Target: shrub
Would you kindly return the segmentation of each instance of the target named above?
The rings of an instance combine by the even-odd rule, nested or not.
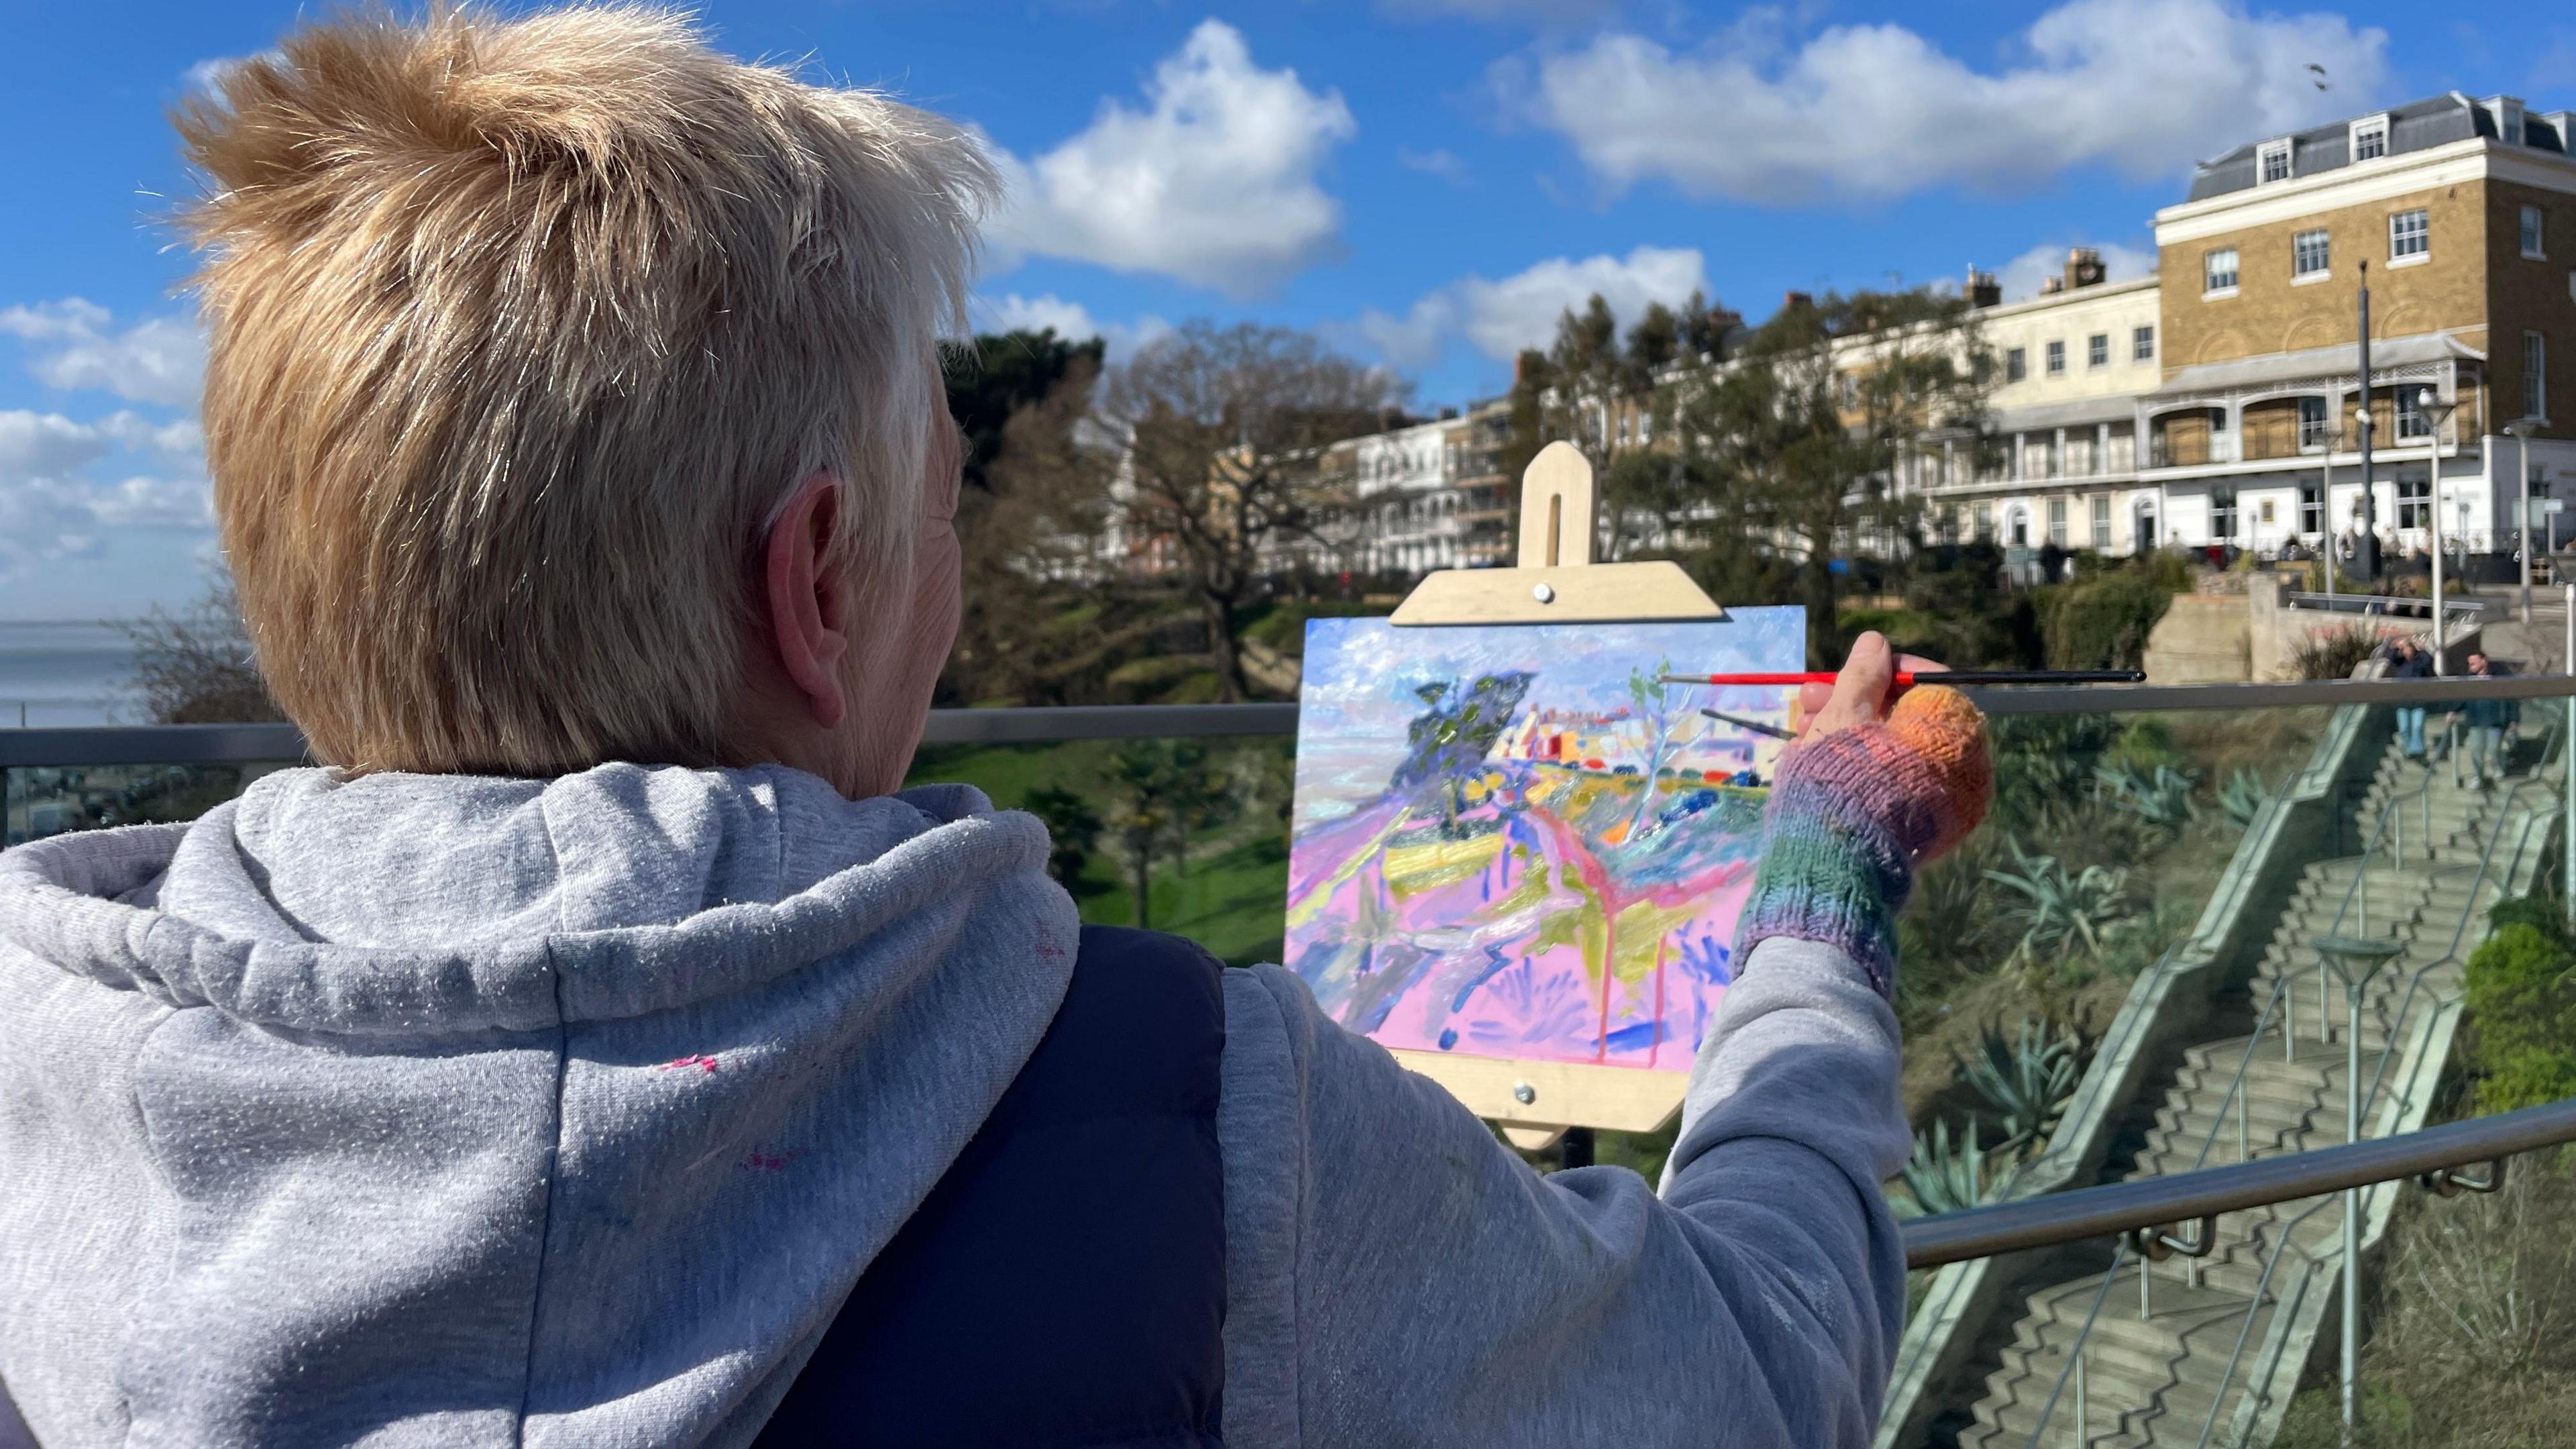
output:
[[[2571,991],[2568,975],[2570,960],[2566,946],[2534,926],[2516,922],[2498,927],[2471,955],[2464,972],[2464,999],[2476,1029],[2480,1053],[2501,1057],[2534,1048],[2546,1050],[2576,1046],[2576,991]]]
[[[2307,637],[2293,644],[2289,663],[2292,676],[2302,680],[2345,679],[2379,647],[2379,636],[2365,626],[2348,624],[2336,628],[2311,632]]]
[[[2521,925],[2531,927],[2576,955],[2576,944],[2571,944],[2566,921],[2557,902],[2536,894],[2503,899],[2489,909],[2490,930],[2498,930],[2508,925]]]
[[[2477,1085],[2476,1106],[2479,1114],[2494,1114],[2576,1098],[2576,1050],[2525,1050],[2504,1060],[2495,1071],[2482,1078]]]
[[[1989,723],[1995,767],[1996,789],[1993,817],[2017,828],[2041,820],[2053,810],[2087,797],[2095,768],[2120,736],[2116,721],[2105,714],[2000,717]]]
[[[2168,765],[2179,767],[2187,765],[2190,759],[2175,743],[2169,726],[2162,718],[2150,715],[2132,720],[2124,727],[2105,753],[2105,763],[2130,765],[2151,773],[2157,766]]]
[[[2170,606],[2172,595],[2145,570],[2119,570],[2066,587],[2051,596],[2040,624],[2048,664],[2055,668],[2134,668],[2140,665],[2149,634]]]
[[[2545,901],[2502,902],[2490,915],[2499,924],[2465,964],[2463,990],[2470,1031],[2468,1066],[2477,1081],[2475,1099],[2480,1113],[2498,1112],[2576,1097],[2576,958],[2555,919],[2519,919],[2547,909]]]

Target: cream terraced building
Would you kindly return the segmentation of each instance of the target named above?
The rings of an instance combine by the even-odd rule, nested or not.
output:
[[[2036,299],[1977,308],[1981,339],[1999,368],[1988,421],[1994,436],[1983,468],[1964,439],[1944,444],[1939,458],[1920,459],[1908,483],[1924,493],[1935,537],[2127,553],[2161,539],[2156,490],[2141,486],[2137,403],[2160,379],[2159,302],[2156,278],[2106,281],[2096,252],[2072,251],[2063,273]],[[1992,283],[1972,273],[1971,298]]]

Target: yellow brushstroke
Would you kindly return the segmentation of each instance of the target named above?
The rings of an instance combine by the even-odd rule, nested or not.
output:
[[[1411,897],[1464,881],[1487,869],[1500,852],[1504,836],[1497,832],[1470,839],[1391,847],[1386,850],[1386,874],[1390,891],[1400,897]]]
[[[1695,917],[1698,908],[1688,904],[1661,907],[1644,900],[1631,903],[1619,913],[1616,933],[1617,947],[1615,969],[1621,982],[1631,984],[1648,978],[1656,964],[1660,947],[1668,933]]]
[[[1353,851],[1338,869],[1311,888],[1301,897],[1291,900],[1286,915],[1286,924],[1292,928],[1309,923],[1322,911],[1334,890],[1354,877],[1376,856],[1389,838],[1411,818],[1411,806],[1396,811],[1386,825],[1363,846]]]

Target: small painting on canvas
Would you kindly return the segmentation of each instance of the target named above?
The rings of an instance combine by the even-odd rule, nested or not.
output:
[[[1658,676],[1803,668],[1803,609],[1739,609],[1720,622],[1396,628],[1378,619],[1314,620],[1307,629],[1293,816],[1285,958],[1337,1021],[1392,1048],[1653,1069],[1687,1069],[1732,973],[1732,938],[1755,868],[1766,787],[1783,741],[1703,711],[1793,728],[1794,689],[1660,684]]]

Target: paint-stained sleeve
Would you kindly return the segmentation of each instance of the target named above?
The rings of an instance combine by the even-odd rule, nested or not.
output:
[[[1293,974],[1265,967],[1230,993],[1227,1138],[1230,1253],[1228,1439],[1307,1446],[1616,1444],[1625,1449],[1722,1443],[1737,1449],[1867,1445],[1874,1430],[1904,1303],[1901,1243],[1877,1184],[1902,1162],[1907,1138],[1897,1096],[1897,1024],[1858,963],[1829,945],[1765,940],[1722,1002],[1695,1069],[1681,1137],[1662,1196],[1618,1167],[1536,1175],[1442,1089],[1328,1020]]]

